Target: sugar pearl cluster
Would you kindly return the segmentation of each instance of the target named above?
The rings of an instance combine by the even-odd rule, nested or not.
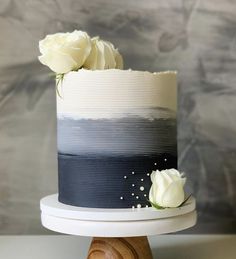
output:
[[[150,173],[146,173],[146,175],[141,175],[143,176],[139,179],[137,179],[137,177],[135,177],[136,179],[135,182],[131,182],[130,187],[131,185],[130,191],[131,189],[131,193],[130,194],[134,200],[134,202],[137,201],[137,203],[131,206],[132,209],[145,207],[149,207],[148,201],[147,204],[142,206],[138,201],[143,199],[144,196],[146,201],[147,200],[149,189],[148,191],[146,187],[145,189],[145,180],[147,180],[146,177],[149,178],[151,174]],[[134,176],[137,176],[135,170],[132,171],[123,176],[124,181],[128,180],[133,179]],[[120,200],[125,200],[125,198],[123,194],[121,197],[120,195]],[[159,164],[156,162],[155,161],[154,166],[156,166]],[[166,162],[168,158],[164,158],[165,163]],[[140,182],[140,184],[137,183]]]
[[[145,192],[145,188],[142,183],[144,183],[145,179],[144,178],[140,178],[140,185],[138,186],[137,184],[133,183],[131,183],[131,196],[135,198],[134,199],[138,201],[139,200],[141,199],[140,194],[140,192],[143,193],[143,197],[147,197],[147,194],[142,192]],[[131,177],[131,180],[133,176],[136,175],[134,170],[129,175],[125,175],[123,176],[124,180],[126,180]],[[140,208],[143,206],[139,203],[138,203],[134,206],[133,204],[132,208]],[[120,200],[124,200],[124,196],[122,196],[121,195]],[[149,172],[148,174],[145,174],[149,177],[150,176]],[[146,204],[145,207],[148,207],[148,204]]]

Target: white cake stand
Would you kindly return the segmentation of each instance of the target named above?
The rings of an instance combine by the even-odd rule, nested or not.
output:
[[[88,236],[94,237],[89,250],[88,259],[98,258],[101,259],[109,258],[113,259],[133,259],[137,258],[148,259],[152,258],[150,247],[147,239],[147,235],[154,235],[174,232],[186,229],[195,225],[197,217],[195,209],[195,200],[192,196],[182,207],[161,210],[157,210],[153,208],[119,209],[102,209],[82,208],[63,204],[58,201],[58,195],[54,194],[46,197],[40,201],[41,215],[41,220],[44,227],[54,231],[73,235]]]

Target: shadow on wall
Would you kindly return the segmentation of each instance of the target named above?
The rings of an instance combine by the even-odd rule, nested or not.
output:
[[[49,77],[38,63],[35,62],[4,69],[1,73],[5,76],[0,78],[9,82],[0,89],[0,127],[1,131],[0,138],[0,179],[0,234],[7,234],[38,233],[46,233],[40,223],[40,217],[39,202],[40,198],[47,194],[55,193],[57,189],[57,174],[56,145],[56,110],[54,86],[54,80]]]

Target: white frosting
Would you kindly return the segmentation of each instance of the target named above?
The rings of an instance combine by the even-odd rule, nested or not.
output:
[[[120,118],[128,116],[138,116],[151,119],[158,117],[166,117],[170,116],[169,109],[175,116],[177,102],[176,72],[170,72],[151,73],[142,71],[122,70],[117,69],[99,70],[94,71],[82,69],[77,72],[71,72],[65,75],[61,85],[58,86],[61,97],[57,95],[57,109],[59,117],[82,118],[88,119],[113,118]]]

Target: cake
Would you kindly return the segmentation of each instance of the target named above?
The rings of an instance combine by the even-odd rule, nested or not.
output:
[[[40,62],[47,66],[55,73],[57,94],[57,142],[58,156],[59,202],[78,207],[111,209],[152,207],[158,209],[181,206],[185,199],[184,186],[186,179],[182,173],[177,171],[177,142],[176,121],[177,99],[176,72],[169,71],[156,73],[144,71],[124,70],[122,56],[112,43],[103,40],[98,37],[91,38],[85,31],[75,31],[70,33],[59,33],[48,35],[38,43],[41,54],[39,58]]]
[[[69,72],[64,78],[60,88],[61,95],[57,96],[57,128],[59,187],[59,201],[66,204],[83,207],[102,208],[119,208],[144,207],[149,206],[148,193],[151,186],[150,175],[153,170],[159,169],[177,168],[176,115],[176,72],[153,73],[137,71],[113,69],[92,71],[83,69],[76,72]]]

